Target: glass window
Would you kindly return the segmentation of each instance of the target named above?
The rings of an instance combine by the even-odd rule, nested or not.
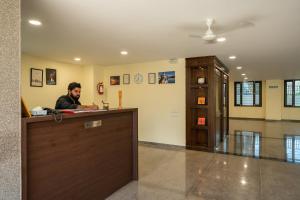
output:
[[[241,85],[243,86],[242,89],[242,105],[245,106],[250,106],[254,105],[253,92],[253,82],[245,82]]]
[[[261,81],[250,81],[248,82],[235,82],[235,106],[261,106]]]
[[[296,80],[298,81],[295,81],[295,106],[300,106],[300,80]]]
[[[285,106],[288,107],[300,107],[300,80],[286,80],[285,83],[284,87],[285,91],[284,94]]]
[[[240,105],[242,103],[240,102],[241,96],[240,92],[241,90],[241,84],[240,83],[236,83],[235,88],[235,93],[236,95],[235,99],[236,105]]]
[[[260,90],[261,84],[259,82],[255,82],[255,105],[259,106],[261,104],[260,101]]]

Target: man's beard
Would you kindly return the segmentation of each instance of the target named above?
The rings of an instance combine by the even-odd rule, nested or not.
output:
[[[76,96],[73,96],[71,93],[70,95],[74,100],[78,100],[80,97],[80,95]]]

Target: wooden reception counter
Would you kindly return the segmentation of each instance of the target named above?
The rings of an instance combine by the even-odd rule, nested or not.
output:
[[[32,200],[98,200],[103,199],[115,191],[129,182],[138,179],[138,166],[137,157],[138,153],[137,144],[137,109],[121,109],[123,110],[100,111],[98,112],[63,115],[61,123],[58,116],[56,122],[53,116],[22,118],[22,193],[23,199]]]

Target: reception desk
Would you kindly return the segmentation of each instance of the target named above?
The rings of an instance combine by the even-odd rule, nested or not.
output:
[[[138,180],[138,161],[137,116],[138,114],[137,109],[124,109],[120,110],[102,111],[97,112],[73,114],[63,114],[61,122],[59,116],[54,120],[54,116],[35,117],[22,119],[22,196],[24,200],[98,200],[103,199],[121,187],[133,180]]]

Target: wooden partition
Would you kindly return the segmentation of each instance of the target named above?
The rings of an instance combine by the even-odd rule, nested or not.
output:
[[[224,135],[228,134],[228,108],[229,110],[228,101],[228,72],[229,72],[226,66],[215,56],[209,56],[205,57],[186,58],[186,145],[188,149],[211,151],[223,140]]]

